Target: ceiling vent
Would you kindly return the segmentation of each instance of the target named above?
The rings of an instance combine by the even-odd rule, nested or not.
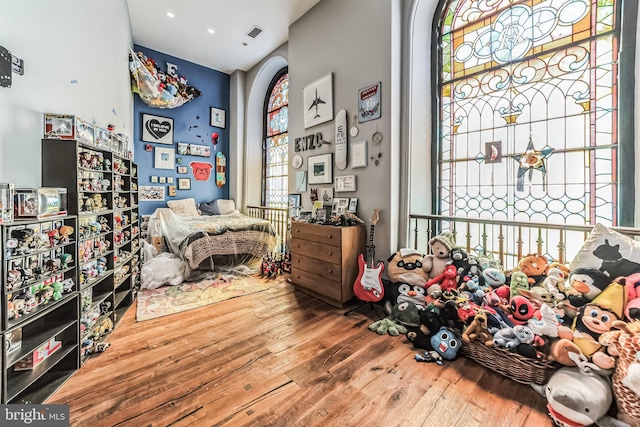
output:
[[[263,30],[260,28],[256,26],[255,26],[246,34],[250,37],[255,39]]]

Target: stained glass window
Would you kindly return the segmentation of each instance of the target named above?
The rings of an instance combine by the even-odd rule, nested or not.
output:
[[[284,208],[288,207],[288,75],[285,71],[276,81],[269,92],[266,111],[266,136],[264,150],[264,175],[263,204],[268,207]]]
[[[451,0],[445,6],[439,33],[440,61],[438,80],[439,93],[438,212],[443,215],[534,222],[617,225],[618,188],[619,112],[619,78],[620,0]]]

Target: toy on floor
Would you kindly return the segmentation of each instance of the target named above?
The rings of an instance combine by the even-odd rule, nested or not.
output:
[[[407,333],[407,330],[404,326],[397,323],[395,323],[391,316],[375,322],[368,326],[369,330],[373,331],[380,335],[383,335],[387,333],[392,336],[396,336]]]
[[[442,356],[437,352],[433,350],[429,351],[425,351],[423,355],[417,354],[416,353],[414,357],[416,361],[421,362],[434,362],[439,365],[443,365],[442,358]]]

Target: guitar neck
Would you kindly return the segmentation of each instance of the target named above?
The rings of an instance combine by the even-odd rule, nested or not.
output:
[[[371,223],[370,227],[369,238],[369,242],[367,246],[367,263],[368,267],[373,268],[375,261],[375,248],[374,241],[375,225]]]

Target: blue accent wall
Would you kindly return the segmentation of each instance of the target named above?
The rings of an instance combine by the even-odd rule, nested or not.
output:
[[[215,174],[215,155],[219,152],[225,153],[229,165],[229,136],[230,75],[140,46],[134,45],[134,52],[141,52],[155,61],[160,70],[166,71],[168,62],[177,66],[177,75],[186,77],[188,85],[200,90],[201,95],[179,107],[170,109],[153,108],[143,103],[138,94],[134,94],[134,138],[135,161],[138,165],[139,175],[139,186],[165,186],[165,202],[140,201],[140,215],[150,215],[158,208],[167,206],[166,201],[194,197],[197,203],[222,198],[229,198],[228,181],[223,188],[216,187]],[[173,145],[142,142],[142,114],[149,114],[173,119],[174,135]],[[176,163],[179,158],[183,161],[171,170],[154,168],[155,147],[172,148],[176,154]],[[211,157],[206,157],[177,154],[177,143],[204,145],[210,147]],[[195,180],[192,168],[188,165],[192,162],[207,162],[213,165],[209,179],[204,182]],[[214,127],[210,125],[210,112],[212,107],[226,111],[225,128]],[[176,190],[176,197],[169,197],[168,186],[177,184],[179,178],[191,178],[191,190]],[[174,183],[151,183],[151,176],[166,177],[173,177]],[[217,146],[215,150],[211,138],[213,131],[219,134]],[[188,168],[188,174],[177,174],[177,166],[184,166]],[[153,151],[146,151],[147,144],[151,145]],[[228,170],[225,174],[227,179],[229,175]]]

